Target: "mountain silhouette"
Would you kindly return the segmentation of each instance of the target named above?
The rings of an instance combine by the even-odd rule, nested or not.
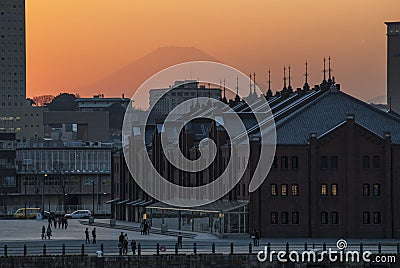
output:
[[[91,96],[93,92],[96,92],[104,94],[108,97],[120,97],[123,92],[126,97],[130,97],[141,84],[154,74],[164,69],[173,65],[185,62],[198,60],[211,61],[217,61],[216,59],[202,51],[194,47],[180,47],[168,46],[166,47],[161,47],[118,70],[88,86],[79,87],[79,93],[82,95]]]

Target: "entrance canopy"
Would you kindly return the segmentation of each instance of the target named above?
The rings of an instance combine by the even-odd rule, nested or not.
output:
[[[212,203],[197,207],[189,208],[185,208],[177,207],[166,204],[162,202],[158,202],[146,207],[146,208],[151,209],[167,210],[184,211],[194,212],[215,213],[226,213],[238,210],[247,206],[248,205],[248,201],[227,201],[219,200]]]

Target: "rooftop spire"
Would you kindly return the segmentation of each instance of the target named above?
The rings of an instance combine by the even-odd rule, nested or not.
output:
[[[238,86],[238,77],[237,75],[236,82],[236,92],[235,101],[238,102],[240,101],[240,98],[238,94],[239,87]]]
[[[250,81],[249,86],[249,96],[253,95],[252,94],[252,75],[250,72],[250,76],[249,83]]]
[[[284,84],[284,88],[282,89],[287,89],[286,84],[286,67],[284,64],[284,78],[283,76]]]
[[[324,84],[326,81],[326,59],[324,56],[323,61],[324,66],[323,71],[324,76],[323,79]]]
[[[303,87],[304,90],[309,90],[308,77],[309,76],[308,71],[308,63],[306,60],[305,65],[305,83]]]
[[[329,55],[328,62],[328,74],[329,74],[328,78],[329,76],[328,81],[331,82],[332,82],[331,71],[332,71],[331,66],[331,58]]]
[[[289,86],[288,84],[288,88],[291,92],[292,89],[291,84],[291,67],[289,64],[288,69],[288,82]]]
[[[226,99],[226,91],[225,82],[225,78],[224,80],[224,87],[223,94],[223,98]]]
[[[267,80],[268,85],[268,89],[266,93],[267,98],[268,98],[272,97],[272,93],[270,85],[271,85],[270,74],[270,69],[268,69],[268,82]]]
[[[254,81],[253,85],[254,93],[252,94],[257,95],[256,90],[256,74],[254,71],[253,76],[253,81]]]

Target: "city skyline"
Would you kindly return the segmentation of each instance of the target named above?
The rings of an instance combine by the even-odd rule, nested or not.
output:
[[[378,2],[368,1],[354,1],[350,3],[343,1],[317,3],[310,1],[280,3],[272,1],[258,1],[245,5],[237,1],[227,3],[198,3],[184,4],[178,0],[173,3],[140,3],[120,0],[117,5],[112,5],[105,1],[101,2],[87,1],[79,4],[79,10],[75,1],[27,1],[27,95],[57,94],[63,91],[78,93],[84,96],[90,96],[106,90],[99,88],[90,88],[90,85],[160,47],[169,46],[194,47],[203,51],[221,62],[229,64],[246,73],[256,71],[260,85],[266,85],[268,67],[272,70],[271,77],[273,89],[280,89],[282,85],[282,68],[284,64],[292,64],[293,86],[303,85],[304,61],[308,59],[310,76],[309,80],[312,84],[321,82],[322,58],[330,55],[333,60],[333,73],[342,84],[345,91],[364,100],[386,94],[386,28],[383,22],[398,20],[396,12],[400,4],[395,1]],[[134,89],[115,88],[113,95],[118,96],[123,92],[130,97]],[[343,12],[348,9],[354,12]]]

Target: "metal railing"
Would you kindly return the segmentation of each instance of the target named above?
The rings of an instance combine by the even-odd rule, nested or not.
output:
[[[317,243],[291,244],[287,243],[275,244],[268,243],[255,246],[251,241],[247,244],[221,243],[203,243],[199,242],[178,244],[179,243],[169,243],[143,244],[138,242],[133,254],[132,248],[128,245],[128,255],[157,255],[166,254],[173,255],[184,254],[188,255],[205,254],[257,254],[260,250],[264,251],[268,254],[272,251],[285,251],[288,253],[293,250],[300,251],[314,250],[317,251],[325,251],[330,248],[337,250],[336,245],[324,243],[315,244]],[[3,245],[0,249],[0,257],[23,256],[68,256],[78,255],[83,256],[99,254],[102,255],[114,256],[123,255],[123,249],[119,247],[108,245],[107,249],[102,242],[101,244],[62,245],[26,245],[15,246]],[[348,250],[362,252],[367,250],[374,254],[387,254],[400,255],[400,243],[360,243],[358,244],[348,244],[348,246],[344,251]],[[111,240],[111,242],[114,246],[117,243]]]

